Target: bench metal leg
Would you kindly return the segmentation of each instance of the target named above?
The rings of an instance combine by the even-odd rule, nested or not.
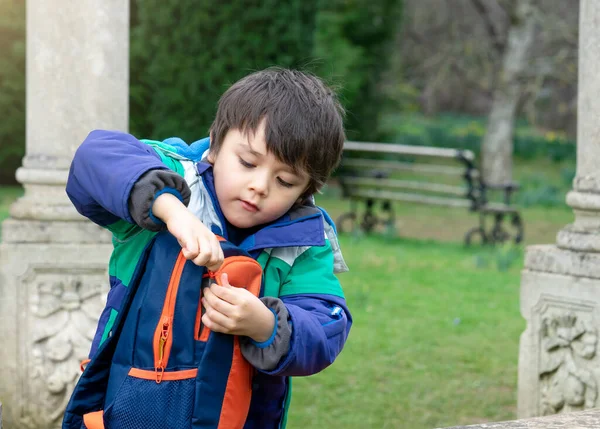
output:
[[[393,207],[392,201],[384,201],[382,207],[382,211],[387,214],[387,218],[382,221],[386,229],[387,234],[391,236],[395,235],[395,225],[396,227],[395,218],[395,213]]]
[[[381,211],[386,215],[383,217],[378,216],[375,211],[375,205],[376,201],[372,199],[365,200],[365,211],[361,218],[358,213],[356,201],[351,200],[351,210],[339,216],[336,222],[336,227],[339,232],[348,232],[355,231],[359,227],[363,232],[368,233],[372,232],[377,225],[381,224],[385,226],[388,233],[393,233],[395,226],[395,214],[391,201],[382,201]]]
[[[492,244],[499,243],[503,243],[510,238],[510,234],[503,228],[504,214],[502,213],[494,213],[494,223],[493,227],[491,231],[491,240]]]
[[[465,235],[464,241],[466,246],[469,246],[474,243],[479,236],[479,243],[483,245],[488,243],[489,240],[488,235],[486,232],[485,217],[484,213],[479,213],[479,226],[473,228],[468,231]]]
[[[495,223],[493,231],[492,230],[494,240],[493,242],[503,243],[511,239],[517,245],[523,241],[524,233],[524,226],[519,213],[514,213],[510,214],[510,224],[514,231],[512,234],[505,229],[502,224],[507,215],[496,213],[495,216]]]
[[[360,225],[362,230],[366,233],[370,233],[377,224],[379,220],[373,210],[374,202],[371,198],[366,201],[366,210],[364,214]]]
[[[510,224],[515,231],[511,234],[504,226],[505,217],[508,216],[504,213],[489,213],[480,213],[480,222],[479,226],[469,230],[465,236],[465,245],[470,245],[474,242],[477,236],[479,236],[481,244],[490,244],[503,243],[510,239],[516,244],[522,243],[524,235],[524,227],[519,213],[511,213]],[[485,217],[493,214],[493,224],[490,230],[486,232]]]
[[[521,217],[519,213],[514,213],[511,219],[511,223],[513,227],[516,231],[514,239],[515,244],[518,244],[522,242],[524,237],[524,225],[522,221]]]
[[[350,200],[350,211],[342,214],[337,218],[336,222],[336,229],[341,233],[354,231],[356,229],[357,211],[357,205],[355,200]]]

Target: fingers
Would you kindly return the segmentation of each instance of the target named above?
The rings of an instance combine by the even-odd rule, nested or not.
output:
[[[216,332],[220,332],[229,334],[246,335],[251,332],[257,320],[256,315],[260,312],[256,309],[266,309],[261,300],[242,288],[236,288],[229,285],[227,276],[221,278],[224,284],[223,286],[215,284],[209,287],[203,288],[204,296],[202,301],[205,311],[201,321],[210,329]],[[270,318],[272,313],[267,308]]]
[[[244,289],[240,288],[235,288],[227,284],[223,283],[222,286],[216,285],[211,286],[210,290],[212,294],[213,294],[220,299],[229,303],[233,305],[239,305],[243,303],[243,296],[240,295]]]
[[[182,248],[182,253],[186,259],[191,259],[195,258],[198,254],[198,245],[197,240],[195,240],[193,236],[187,236],[178,239],[178,242]]]
[[[212,318],[207,314],[209,313],[205,313],[202,317],[202,323],[209,329],[214,332],[226,333],[230,333],[229,329],[219,324],[212,320]]]
[[[206,327],[215,332],[232,333],[231,331],[235,326],[235,321],[225,315],[212,306],[208,299],[203,299],[203,304],[205,308],[205,312],[202,317],[202,321]],[[222,301],[220,302],[224,304],[228,304]]]
[[[230,303],[222,299],[215,295],[214,290],[220,289],[219,285],[215,286],[204,288],[203,304],[207,310],[210,308],[228,317],[235,317],[236,311],[235,307]]]
[[[199,237],[197,241],[198,245],[198,250],[195,256],[191,259],[194,264],[201,266],[206,266],[212,257],[212,247],[209,239],[203,237]]]
[[[202,236],[195,240],[196,244],[195,246],[186,246],[187,251],[183,250],[184,257],[192,260],[194,264],[201,266],[207,266],[208,270],[215,271],[223,264],[224,256],[221,247],[215,235],[210,232],[205,236]]]
[[[206,264],[207,268],[212,271],[217,271],[223,263],[224,259],[224,255],[220,244],[217,238],[213,234],[211,242],[211,256],[210,260]]]
[[[218,240],[214,233],[208,228],[189,210],[186,209],[171,216],[167,225],[169,232],[175,236],[182,249],[182,253],[185,258],[200,266],[205,266],[214,271],[218,269],[222,264],[224,258],[222,250]]]
[[[226,286],[232,287],[230,286],[228,279],[228,274],[224,272],[223,272],[221,276],[221,285]]]

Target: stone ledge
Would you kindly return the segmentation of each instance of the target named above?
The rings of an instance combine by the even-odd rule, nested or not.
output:
[[[595,429],[600,428],[600,409],[596,409],[579,412],[567,413],[544,417],[492,423],[487,423],[465,426],[457,426],[444,429],[525,429]]]
[[[527,247],[526,251],[524,268],[527,270],[578,277],[584,277],[596,279],[600,279],[600,253],[594,253],[578,252],[559,248],[553,245],[534,245]]]
[[[8,244],[33,243],[37,244],[41,243],[80,244],[94,243],[110,244],[112,239],[110,232],[81,217],[79,221],[54,221],[24,220],[8,218],[1,225],[2,229],[0,237],[0,243]]]

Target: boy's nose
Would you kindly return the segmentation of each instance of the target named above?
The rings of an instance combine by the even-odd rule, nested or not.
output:
[[[250,185],[250,189],[254,191],[256,193],[264,197],[268,195],[268,180],[266,177],[262,177],[262,175],[256,177],[251,181]]]

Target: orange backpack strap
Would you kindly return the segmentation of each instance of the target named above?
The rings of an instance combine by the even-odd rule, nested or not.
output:
[[[105,429],[103,418],[103,410],[94,412],[85,414],[83,417],[84,424],[86,429]]]
[[[80,366],[81,372],[83,372],[85,370],[86,366],[91,360],[92,359],[85,359],[81,361]]]

